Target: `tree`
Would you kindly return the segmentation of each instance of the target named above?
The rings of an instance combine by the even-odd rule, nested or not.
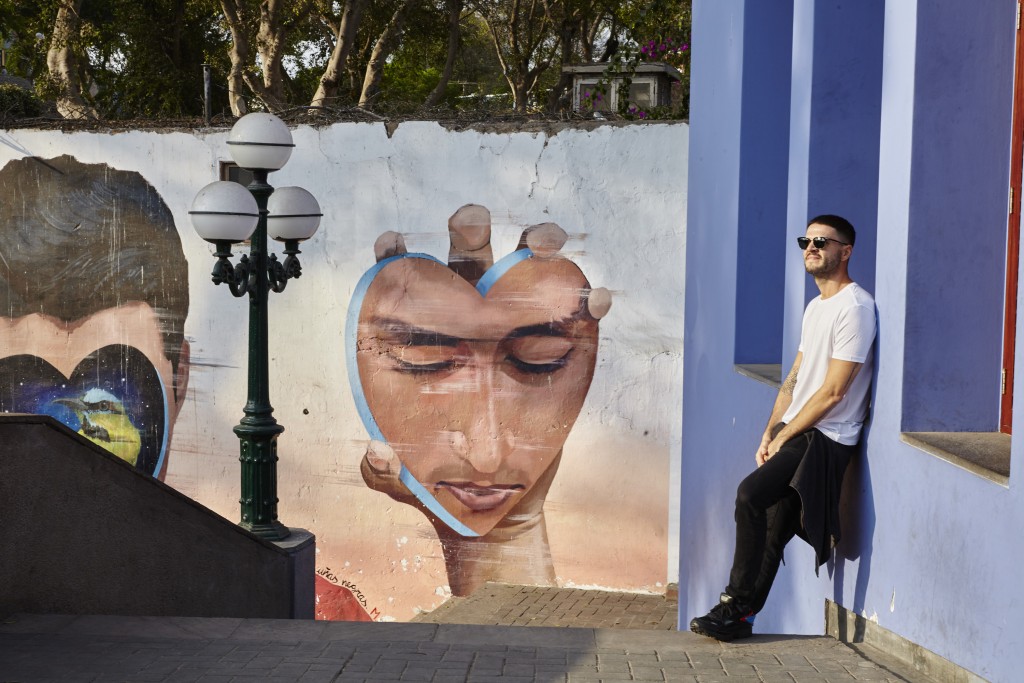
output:
[[[402,111],[412,113],[425,107],[434,108],[441,106],[449,108],[471,107],[486,101],[487,95],[508,90],[496,58],[489,33],[479,16],[466,8],[462,0],[436,0],[418,5],[408,21],[401,41],[385,65],[378,105],[390,112]]]
[[[279,109],[286,104],[284,59],[288,46],[289,36],[301,22],[308,18],[314,6],[313,0],[302,0],[298,2],[289,3],[284,0],[264,0],[260,5],[260,21],[256,39],[257,53],[260,60],[262,79],[257,79],[247,74],[246,82],[252,91],[259,95],[270,108]]]
[[[341,81],[346,62],[354,44],[359,26],[369,0],[345,0],[341,9],[341,13],[336,24],[326,12],[322,17],[334,30],[333,48],[310,105],[314,107],[322,107],[327,105],[337,97],[341,85]]]
[[[229,48],[230,69],[227,76],[229,106],[234,116],[241,116],[247,113],[249,109],[245,96],[245,71],[250,63],[251,47],[248,26],[251,22],[249,9],[244,0],[221,0],[220,4],[223,11],[223,18],[231,37]]]
[[[5,66],[9,74],[26,79],[32,79],[46,70],[46,37],[52,27],[55,10],[47,16],[39,5],[18,0],[0,0],[0,41],[4,43]]]
[[[380,85],[385,61],[395,48],[401,36],[403,30],[406,17],[413,4],[413,0],[401,0],[383,31],[375,42],[365,69],[365,74],[358,105],[363,108],[368,106],[380,95]]]
[[[689,113],[689,92],[690,34],[692,22],[692,0],[637,0],[633,2],[622,2],[616,10],[616,17],[623,27],[620,49],[612,63],[612,69],[630,76],[640,61],[663,61],[671,64],[681,71],[682,77],[677,98],[679,102],[678,108],[671,114],[686,118]],[[626,105],[624,99],[619,106]]]
[[[202,113],[203,63],[210,63],[222,69],[225,39],[216,26],[216,6],[207,0],[148,0],[144,3],[131,0],[84,0],[82,8],[84,52],[89,64],[90,100],[103,117],[114,118],[193,116]]]
[[[627,75],[640,59],[672,59],[687,79],[688,52],[644,52],[645,46],[689,43],[690,0],[335,0],[36,0],[0,0],[0,15],[11,73],[35,80],[37,91],[55,101],[63,115],[116,118],[190,116],[202,114],[203,64],[211,64],[218,83],[214,107],[229,107],[236,117],[256,109],[280,110],[307,103],[313,108],[358,103],[360,107],[410,112],[423,105],[461,107],[490,106],[511,96],[511,105],[520,112],[543,102],[550,111],[563,107],[570,78],[560,69],[567,64],[592,61],[599,45],[620,47],[608,68]]]
[[[97,118],[97,111],[86,102],[83,93],[84,70],[80,64],[78,40],[81,26],[80,8],[83,0],[60,0],[57,10],[46,60],[49,73],[50,86],[56,99],[56,105],[59,113],[66,118]]]
[[[0,12],[12,47],[9,62],[13,74],[34,80],[37,93],[56,102],[62,115],[116,118],[195,115],[202,112],[202,65],[206,60],[218,63],[217,56],[223,52],[224,37],[217,29],[215,7],[210,0],[148,0],[144,3],[128,0],[41,0],[31,3],[14,0],[0,0]]]
[[[254,95],[270,110],[279,110],[288,106],[294,99],[295,93],[289,91],[289,80],[284,65],[286,58],[294,54],[299,44],[312,29],[310,23],[315,13],[324,7],[316,0],[219,0],[223,21],[231,35],[229,51],[230,69],[227,78],[230,104],[233,114],[240,116],[248,112],[247,93]],[[259,65],[258,71],[253,63],[253,52]]]
[[[473,6],[486,23],[504,76],[512,93],[514,110],[524,111],[541,75],[550,67],[557,53],[561,38],[552,29],[555,22],[553,13],[560,11],[562,0],[475,0]]]
[[[610,17],[604,12],[603,4],[596,0],[566,0],[560,4],[556,24],[560,49],[560,68],[572,64],[592,61],[595,37],[604,23],[608,23]],[[572,83],[572,75],[560,69],[558,79],[548,93],[547,110],[553,111],[563,108],[561,104],[563,95]],[[612,23],[611,31],[609,35],[613,35],[614,23]]]
[[[461,16],[464,4],[464,0],[446,0],[446,7],[448,18],[448,37],[445,63],[437,84],[431,92],[424,103],[425,107],[435,107],[440,103],[445,94],[449,82],[454,71],[461,35]]]

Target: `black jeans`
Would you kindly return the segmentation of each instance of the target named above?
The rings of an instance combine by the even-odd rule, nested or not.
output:
[[[808,435],[803,433],[785,443],[778,453],[744,479],[738,486],[735,511],[736,541],[734,560],[726,592],[757,613],[762,609],[783,558],[783,551],[787,543],[801,530],[801,499],[790,483],[808,448]]]

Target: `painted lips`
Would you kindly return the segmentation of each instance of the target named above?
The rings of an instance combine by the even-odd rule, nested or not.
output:
[[[480,512],[492,510],[499,507],[509,500],[512,496],[523,491],[525,487],[521,484],[484,486],[469,482],[455,482],[439,481],[434,488],[447,490],[461,503],[474,512]]]

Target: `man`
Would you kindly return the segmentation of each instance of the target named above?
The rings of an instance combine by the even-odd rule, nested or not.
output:
[[[809,303],[804,313],[799,350],[792,368],[781,387],[755,457],[758,468],[739,484],[736,502],[736,547],[729,583],[717,606],[704,616],[690,620],[691,631],[725,641],[751,636],[754,617],[763,607],[781,562],[785,545],[798,533],[815,548],[817,567],[824,563],[839,537],[838,503],[843,473],[856,448],[868,406],[875,322],[873,297],[851,280],[847,268],[855,243],[855,229],[846,219],[832,215],[822,215],[810,220],[805,235],[796,239],[803,252],[806,271],[813,276],[821,294]]]
[[[50,414],[136,468],[161,479],[165,477],[172,426],[186,396],[190,348],[182,333],[189,303],[187,265],[172,215],[160,196],[139,173],[114,169],[104,164],[84,164],[67,155],[47,160],[31,157],[9,161],[0,171],[0,411]]]

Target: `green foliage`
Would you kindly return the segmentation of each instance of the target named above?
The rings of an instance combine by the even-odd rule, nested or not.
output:
[[[218,0],[82,0],[80,13],[81,27],[68,45],[78,57],[78,78],[87,103],[107,119],[199,117],[203,113],[203,63],[212,65],[214,114],[227,111],[230,35]],[[607,41],[620,47],[608,64],[606,75],[629,78],[640,60],[666,60],[681,70],[683,81],[677,103],[668,111],[643,111],[643,118],[688,116],[689,51],[661,52],[659,46],[689,44],[692,0],[549,0],[543,3],[548,19],[515,29],[538,40],[533,59],[508,67],[518,74],[543,66],[528,95],[529,109],[564,106],[563,62],[579,63],[593,60]],[[379,91],[370,107],[384,113],[412,113],[421,106],[440,80],[448,51],[448,3],[444,0],[424,0],[409,6],[402,29],[385,63]],[[514,0],[467,0],[461,15],[459,53],[440,107],[469,110],[500,110],[511,107],[511,91],[482,11],[496,17],[510,16]],[[281,6],[285,20],[284,105],[300,106],[311,101],[332,51],[344,3],[333,0],[284,0]],[[6,43],[7,70],[12,75],[31,80],[42,99],[53,99],[64,87],[49,76],[46,61],[61,0],[0,0],[0,35]],[[353,47],[343,71],[341,89],[331,105],[340,108],[357,104],[371,50],[401,4],[401,0],[373,0],[367,4]],[[254,42],[263,0],[243,0],[238,4],[248,33]],[[247,74],[262,79],[253,42]],[[264,106],[257,94],[248,97],[253,110]],[[622,117],[641,118],[640,113],[622,110]],[[649,50],[653,40],[659,49],[656,55]]]
[[[91,44],[86,50],[95,106],[105,118],[159,118],[202,115],[203,63],[213,63],[227,73],[226,40],[215,28],[214,5],[204,0],[148,0],[142,3],[131,0],[87,0],[82,7],[82,36]]]
[[[32,93],[17,85],[9,83],[0,84],[0,121],[35,117],[40,115],[42,107],[38,98]]]
[[[642,4],[623,3],[619,17],[626,22],[616,54],[612,56],[595,92],[605,96],[612,80],[619,80],[619,92],[628,91],[640,62],[665,62],[680,71],[681,80],[673,89],[671,107],[660,106],[641,109],[633,105],[624,96],[617,99],[618,114],[629,120],[676,119],[689,117],[690,45],[692,18],[691,0],[656,0]],[[592,96],[589,107],[595,109]]]
[[[399,47],[385,66],[380,102],[375,104],[393,112],[412,112],[420,107],[439,82],[447,55],[447,35],[446,18],[440,14],[433,16],[433,25],[418,24],[415,30],[407,30]],[[463,20],[461,31],[461,51],[444,96],[438,106],[450,109],[474,109],[494,99],[487,96],[505,92],[507,88],[484,25],[475,17],[471,15]]]
[[[217,24],[218,7],[215,0],[84,0],[80,9],[81,29],[69,47],[79,56],[80,75],[86,98],[106,118],[199,116],[202,112],[203,63],[210,63],[222,73],[227,74],[226,36]],[[33,80],[37,92],[45,99],[51,99],[61,92],[63,85],[51,78],[46,68],[46,57],[59,4],[57,0],[40,0],[30,3],[19,0],[0,0],[0,16],[10,47],[7,51],[8,70],[13,75]],[[215,109],[218,98],[226,104],[226,96],[221,87],[215,94]]]
[[[46,70],[46,51],[48,46],[44,39],[50,33],[56,13],[54,3],[45,1],[37,3],[20,0],[0,0],[0,38],[6,45],[6,66],[8,74],[27,79],[32,79]]]

